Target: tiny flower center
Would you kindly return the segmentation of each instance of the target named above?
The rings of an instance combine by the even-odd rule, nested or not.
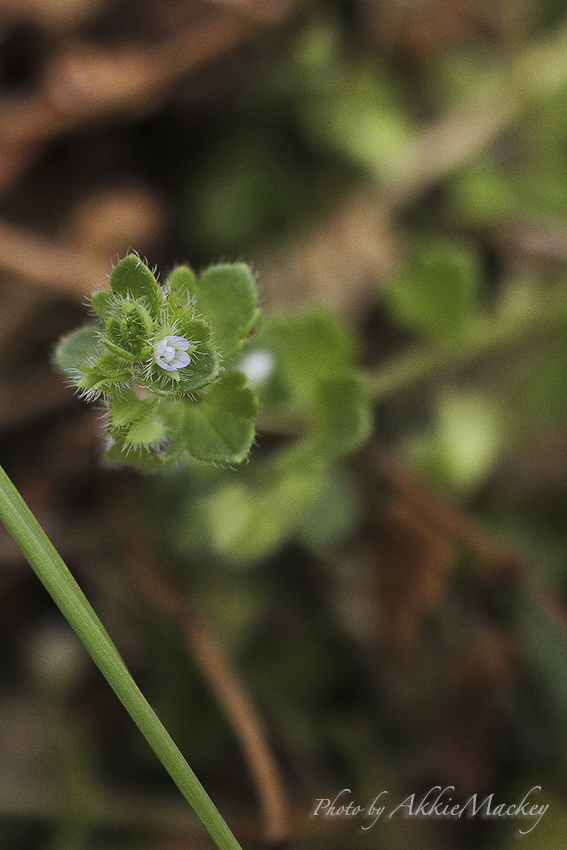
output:
[[[154,357],[156,364],[166,371],[175,371],[186,366],[191,362],[191,358],[187,351],[191,343],[185,337],[170,335],[158,341],[154,346]]]

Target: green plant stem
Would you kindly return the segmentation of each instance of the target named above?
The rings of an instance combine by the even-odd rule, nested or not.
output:
[[[460,368],[493,351],[522,342],[545,333],[550,333],[565,324],[567,317],[567,302],[556,302],[550,306],[536,310],[529,314],[518,314],[476,320],[468,332],[454,341],[440,342],[428,346],[420,345],[367,372],[365,376],[368,392],[373,401],[378,402],[397,392],[402,391],[447,369]]]
[[[240,846],[192,770],[134,681],[119,653],[94,611],[65,564],[4,470],[0,466],[0,519],[75,632],[181,792],[189,803],[220,850],[241,850]]]

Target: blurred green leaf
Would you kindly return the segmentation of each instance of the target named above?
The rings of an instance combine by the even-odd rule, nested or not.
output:
[[[409,259],[398,275],[392,280],[386,292],[386,303],[396,321],[402,326],[430,337],[441,340],[454,339],[467,329],[471,318],[475,316],[478,309],[480,278],[479,260],[472,248],[456,241],[434,237],[415,246]]]
[[[156,406],[155,400],[147,399],[140,399],[133,390],[126,389],[122,394],[111,399],[109,407],[110,422],[111,428],[122,428],[148,415]]]
[[[134,422],[129,429],[124,439],[126,445],[140,446],[159,442],[165,435],[165,426],[158,416],[151,412]]]
[[[406,450],[413,464],[418,465],[427,477],[441,486],[463,494],[470,493],[484,483],[493,470],[504,441],[502,417],[493,402],[480,392],[454,392],[439,395],[432,429],[424,435],[407,439]]]
[[[517,409],[530,416],[530,421],[536,419],[543,422],[556,421],[563,421],[567,416],[567,346],[563,338],[546,346],[544,350],[533,353],[514,385],[514,402]]]
[[[315,411],[303,448],[306,462],[312,457],[322,457],[331,461],[345,456],[360,447],[370,436],[373,424],[369,402],[364,384],[357,374],[343,377],[325,379],[318,385],[315,403]]]
[[[264,110],[260,115],[246,116],[245,126],[233,126],[227,135],[217,139],[196,179],[189,188],[187,202],[187,230],[195,235],[208,256],[253,254],[259,244],[293,231],[316,208],[319,198],[324,192],[328,168],[324,162],[308,162],[289,142],[285,129],[281,127],[279,115],[271,120]]]
[[[413,128],[399,83],[374,61],[363,58],[355,60],[334,56],[329,52],[330,65],[324,70],[335,85],[325,91],[319,86],[311,98],[307,95],[300,103],[299,114],[308,137],[319,147],[339,153],[352,163],[364,168],[377,177],[401,171],[413,140]]]
[[[270,554],[289,538],[306,509],[310,507],[320,488],[320,475],[316,472],[295,470],[282,475],[277,475],[267,484],[228,483],[219,489],[204,502],[206,521],[212,545],[217,553],[232,560],[252,563]]]
[[[522,200],[518,186],[513,174],[509,174],[498,164],[485,158],[466,164],[449,183],[446,190],[451,218],[471,224],[488,226],[511,220],[521,212]]]
[[[353,368],[356,348],[353,337],[334,319],[326,313],[316,310],[289,317],[275,317],[266,320],[247,349],[247,358],[251,352],[262,352],[272,358],[273,366],[258,387],[261,404],[267,408],[287,404],[291,407],[312,406],[317,388],[322,380],[345,374]]]

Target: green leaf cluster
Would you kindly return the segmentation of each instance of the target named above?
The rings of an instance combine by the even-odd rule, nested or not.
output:
[[[97,321],[79,329],[61,341],[55,353],[55,362],[87,399],[103,398],[108,410],[108,459],[144,466],[156,466],[186,458],[230,464],[245,460],[253,440],[257,399],[243,374],[233,370],[234,360],[256,324],[259,314],[256,282],[249,268],[243,264],[214,265],[198,276],[185,265],[175,269],[162,287],[152,272],[138,256],[131,254],[118,263],[111,272],[110,289],[94,291],[90,301]],[[164,359],[163,349],[167,346],[169,360]]]
[[[280,432],[282,423],[287,423],[288,434],[275,449],[258,453],[240,474],[237,481],[224,477],[207,483],[199,494],[183,492],[183,484],[179,479],[169,482],[178,495],[169,501],[176,509],[167,513],[171,523],[168,538],[177,550],[184,553],[198,549],[213,552],[230,561],[253,563],[268,556],[290,539],[299,539],[318,550],[342,540],[349,533],[358,515],[358,499],[343,461],[369,438],[372,427],[370,402],[356,364],[356,349],[351,335],[326,313],[314,310],[293,316],[274,317],[266,321],[240,358],[239,365],[258,394],[261,406],[259,430]]]

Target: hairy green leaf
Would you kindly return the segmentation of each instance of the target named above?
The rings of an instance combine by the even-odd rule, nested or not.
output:
[[[254,425],[252,419],[257,410],[257,400],[254,392],[247,386],[245,377],[240,373],[234,372],[220,378],[197,403],[186,403],[183,408],[183,419],[182,428],[184,443],[189,453],[197,459],[225,463],[238,463],[246,458],[254,437]]]
[[[201,275],[196,284],[195,298],[197,313],[210,323],[213,333],[213,342],[224,360],[228,360],[239,351],[258,319],[258,299],[256,282],[248,266],[242,263],[212,266]]]
[[[79,328],[61,340],[54,353],[55,363],[61,371],[74,376],[88,364],[96,360],[103,352],[99,333],[100,329],[98,325],[93,324]]]
[[[110,285],[114,293],[126,299],[143,299],[154,318],[158,318],[161,312],[162,296],[155,277],[145,263],[136,255],[130,254],[115,265],[110,276]]]

